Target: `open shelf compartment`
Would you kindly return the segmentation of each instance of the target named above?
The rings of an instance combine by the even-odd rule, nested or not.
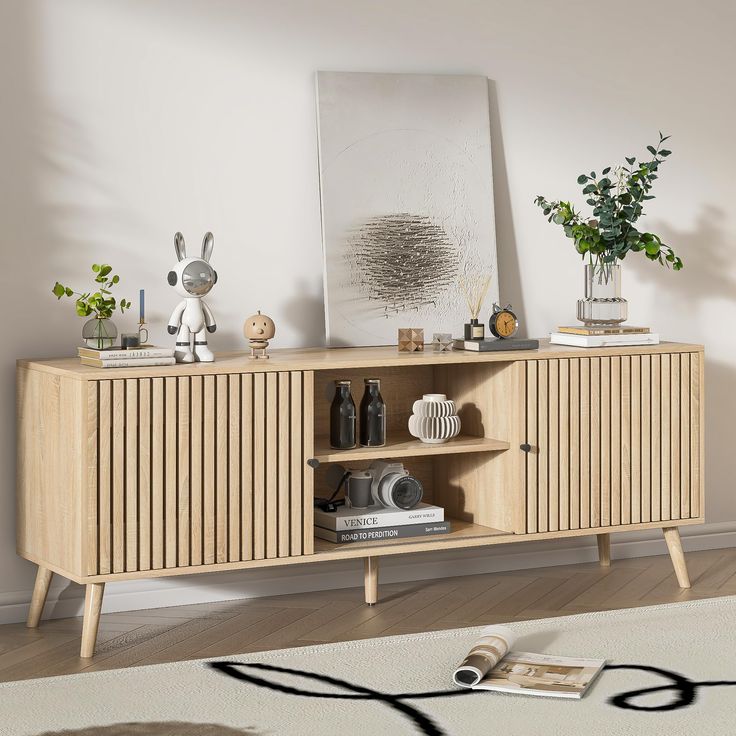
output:
[[[453,529],[449,533],[430,536],[336,544],[315,538],[315,551],[405,548],[418,549],[460,546],[465,542],[480,544],[488,537],[524,532],[522,469],[522,420],[519,366],[515,363],[480,363],[458,364],[440,363],[436,365],[407,364],[377,368],[316,371],[314,377],[314,457],[318,462],[314,476],[314,493],[321,498],[331,494],[326,478],[331,464],[340,463],[348,469],[365,469],[373,460],[386,459],[401,463],[423,483],[425,502],[443,507]],[[365,378],[379,378],[386,407],[387,441],[385,447],[336,450],[329,447],[329,412],[336,380],[351,380],[356,407],[360,404]],[[443,393],[456,402],[462,426],[461,435],[443,444],[426,444],[408,435],[408,421],[414,402],[426,393]]]

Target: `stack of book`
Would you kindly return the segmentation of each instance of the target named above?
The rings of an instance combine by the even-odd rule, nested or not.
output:
[[[314,508],[315,536],[334,543],[349,543],[369,541],[383,541],[404,538],[450,533],[450,522],[444,520],[444,508],[421,503],[409,510],[381,507],[375,507],[367,509],[357,509],[347,506],[341,506],[334,512],[325,511],[319,508]]]
[[[656,345],[660,343],[659,334],[651,332],[649,327],[625,326],[621,325],[613,326],[559,326],[557,332],[552,332],[550,336],[550,343],[578,347],[612,347],[650,345]]]
[[[174,348],[143,347],[131,349],[113,348],[101,350],[85,347],[78,347],[78,353],[82,364],[99,368],[115,368],[175,365]]]

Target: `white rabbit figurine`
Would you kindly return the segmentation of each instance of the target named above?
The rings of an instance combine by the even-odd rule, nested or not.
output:
[[[211,232],[207,232],[203,240],[201,257],[186,257],[185,242],[181,233],[177,232],[174,237],[174,244],[178,262],[174,269],[168,273],[168,283],[184,298],[173,311],[168,324],[168,332],[173,335],[178,332],[177,336],[175,354],[177,362],[188,363],[196,361],[213,362],[214,356],[207,344],[207,332],[214,333],[216,326],[213,314],[203,299],[217,281],[217,274],[209,263],[215,241]]]

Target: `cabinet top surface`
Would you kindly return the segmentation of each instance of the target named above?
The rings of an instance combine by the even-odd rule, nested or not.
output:
[[[548,339],[542,339],[538,350],[525,350],[478,353],[465,351],[434,352],[430,344],[423,352],[401,353],[393,346],[354,348],[319,348],[275,349],[269,352],[270,360],[250,360],[246,351],[218,353],[214,363],[179,364],[172,366],[129,368],[102,368],[83,366],[77,357],[39,360],[33,359],[18,360],[18,367],[60,375],[80,380],[90,380],[191,375],[204,375],[297,370],[327,370],[392,366],[433,365],[541,360],[553,358],[571,358],[704,351],[701,345],[661,341],[660,345],[610,348],[577,348],[550,344]]]

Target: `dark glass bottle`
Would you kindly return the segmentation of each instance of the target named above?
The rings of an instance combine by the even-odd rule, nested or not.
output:
[[[356,408],[351,393],[351,382],[347,380],[335,381],[335,395],[331,405],[330,416],[330,446],[335,449],[350,449],[356,447]]]
[[[379,447],[385,445],[386,439],[386,407],[380,392],[380,379],[364,379],[365,389],[360,406],[360,445],[366,447]]]

